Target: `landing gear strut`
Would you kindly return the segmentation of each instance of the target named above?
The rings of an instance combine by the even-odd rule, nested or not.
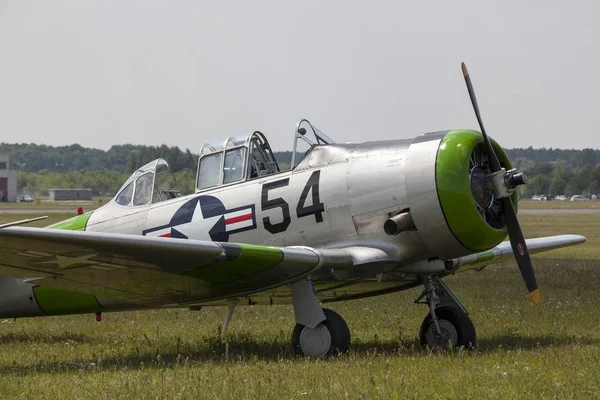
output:
[[[350,331],[344,319],[331,309],[322,309],[314,292],[313,286],[310,280],[303,280],[292,284],[292,297],[296,321],[296,325],[292,335],[292,343],[295,354],[313,358],[319,358],[338,353],[348,351],[350,344]]]
[[[424,280],[424,290],[415,303],[426,304],[429,308],[429,313],[425,318],[420,329],[420,342],[422,346],[438,350],[454,349],[460,347],[471,348],[476,345],[476,335],[474,326],[466,311],[462,305],[440,278],[430,276],[426,276]],[[426,301],[421,301],[424,297]]]

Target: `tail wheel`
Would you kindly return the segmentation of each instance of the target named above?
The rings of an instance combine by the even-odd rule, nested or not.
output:
[[[294,350],[297,355],[302,355],[313,358],[319,358],[348,351],[351,339],[349,329],[344,319],[334,311],[329,309],[323,309],[326,319],[314,328],[310,328],[300,324],[296,324],[292,337],[292,342]]]
[[[420,333],[420,342],[423,347],[428,347],[433,349],[444,350],[461,347],[472,348],[476,346],[476,335],[474,326],[467,314],[454,307],[440,307],[435,310],[436,315],[440,329],[441,335],[437,334],[436,330],[430,315],[426,316],[421,326]]]

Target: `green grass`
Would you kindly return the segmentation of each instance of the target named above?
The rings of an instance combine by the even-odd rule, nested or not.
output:
[[[104,197],[95,197],[90,201],[51,201],[46,198],[40,197],[40,204],[36,204],[35,202],[29,203],[0,203],[0,210],[19,210],[30,211],[52,209],[63,209],[66,211],[75,213],[78,207],[82,207],[86,211],[98,208],[110,200],[110,198]]]
[[[47,214],[48,218],[30,223],[22,226],[31,227],[44,227],[55,223],[72,217],[76,215],[76,213],[62,213],[60,214]],[[0,214],[0,224],[2,224],[14,221],[23,220],[40,216],[40,214],[34,213],[28,214]]]
[[[584,213],[572,213],[568,214],[525,214],[519,215],[519,220],[526,238],[535,237],[550,236],[560,234],[580,234],[587,238],[586,244],[555,250],[549,253],[542,254],[535,256],[539,258],[551,257],[586,259],[600,259],[600,213],[582,214]]]
[[[86,208],[97,208],[97,204],[93,202],[81,202],[77,203],[61,202],[49,202],[42,202],[41,204],[31,203],[0,203],[0,210],[23,210],[35,212],[35,210],[56,209],[72,210],[74,213],[78,207]]]
[[[580,398],[600,397],[600,337],[598,319],[600,270],[596,256],[600,237],[595,228],[600,221],[600,215],[522,215],[521,222],[528,237],[566,232],[586,234],[589,241],[575,257],[566,250],[555,251],[534,261],[542,296],[542,305],[531,304],[517,268],[514,264],[494,266],[481,272],[472,271],[449,277],[446,281],[468,310],[476,326],[479,344],[475,351],[435,355],[418,347],[418,330],[427,307],[411,304],[421,289],[330,305],[346,319],[352,331],[353,347],[349,354],[326,360],[309,360],[293,357],[289,343],[294,318],[291,306],[238,307],[226,336],[221,338],[218,331],[226,310],[220,307],[191,312],[184,309],[106,314],[102,323],[95,322],[93,315],[54,317],[0,321],[0,394],[7,398],[295,398]]]
[[[528,209],[589,209],[600,208],[600,201],[576,201],[572,202],[568,200],[566,201],[545,201],[519,200],[519,208]]]

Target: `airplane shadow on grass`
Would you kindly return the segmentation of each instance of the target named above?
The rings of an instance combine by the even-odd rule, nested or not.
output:
[[[212,337],[199,343],[181,345],[174,349],[171,343],[167,351],[160,351],[161,343],[153,343],[149,340],[140,352],[140,346],[132,348],[132,353],[121,356],[113,356],[102,358],[77,359],[70,361],[56,361],[44,363],[21,365],[15,364],[0,366],[0,375],[19,375],[24,376],[32,374],[65,372],[81,370],[105,370],[163,368],[176,368],[189,366],[206,361],[214,362],[233,363],[240,361],[247,362],[257,360],[276,361],[296,358],[289,344],[281,340],[259,341],[248,335],[234,335],[222,341],[219,337]],[[487,354],[516,350],[531,350],[556,346],[575,345],[600,345],[600,339],[543,336],[529,337],[502,335],[480,340],[476,349],[466,353]],[[382,341],[376,339],[369,341],[354,343],[349,354],[334,356],[330,359],[353,357],[366,357],[376,355],[401,356],[429,355],[433,354],[430,350],[421,348],[417,340],[411,341]],[[93,339],[85,335],[64,333],[59,335],[13,334],[0,335],[0,344],[57,343],[68,341],[79,343],[94,343]]]

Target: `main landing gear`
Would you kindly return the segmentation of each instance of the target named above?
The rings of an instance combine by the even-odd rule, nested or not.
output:
[[[462,305],[440,278],[436,277],[428,276],[424,280],[424,290],[415,303],[426,304],[429,308],[429,313],[425,318],[420,329],[420,342],[422,346],[437,350],[454,349],[460,347],[471,348],[476,345],[476,335],[474,326],[466,311]]]
[[[292,337],[292,343],[296,354],[314,358],[318,358],[348,351],[351,341],[349,328],[343,318],[333,310],[321,308],[310,280],[303,280],[292,284],[292,297],[296,321],[296,325]],[[424,290],[415,303],[426,304],[429,308],[429,313],[425,318],[420,329],[420,342],[423,347],[439,350],[455,349],[460,347],[471,348],[476,345],[476,335],[474,326],[465,309],[439,277],[427,276],[423,278]]]
[[[350,331],[344,319],[338,314],[332,310],[328,309],[322,309],[326,319],[313,328],[297,323],[292,335],[292,343],[296,354],[317,358],[329,355],[348,351],[350,343]]]
[[[314,293],[313,286],[309,280],[303,280],[292,284],[292,297],[296,321],[296,325],[292,335],[292,342],[294,350],[297,355],[302,355],[313,358],[320,358],[325,356],[348,351],[351,339],[349,329],[344,319],[331,309],[322,309],[317,298]]]

